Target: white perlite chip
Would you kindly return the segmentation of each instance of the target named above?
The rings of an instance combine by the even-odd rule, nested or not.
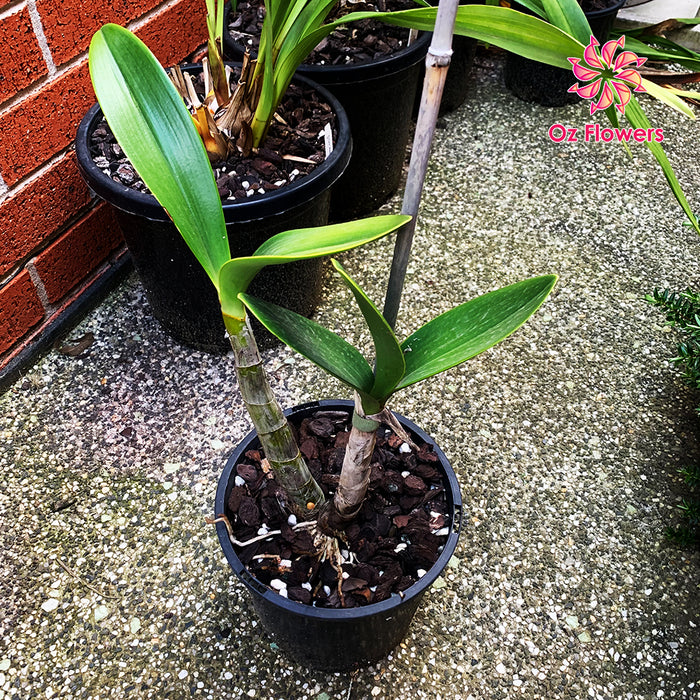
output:
[[[48,598],[41,606],[42,610],[46,612],[51,612],[57,609],[59,605],[59,601],[55,598]]]

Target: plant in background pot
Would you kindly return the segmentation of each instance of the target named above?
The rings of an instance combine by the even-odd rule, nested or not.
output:
[[[454,25],[454,34],[486,42],[533,61],[562,69],[571,70],[571,59],[584,60],[584,52],[591,39],[592,32],[589,21],[576,0],[523,0],[519,3],[537,16],[531,16],[506,7],[474,5],[462,5],[457,8]],[[353,12],[323,25],[323,20],[333,3],[328,1],[322,5],[304,0],[286,0],[283,4],[287,20],[274,48],[282,56],[282,40],[285,44],[287,56],[293,56],[298,66],[313,48],[337,27],[360,20],[371,19],[394,25],[421,31],[433,31],[439,8],[426,7],[390,12]],[[659,163],[673,193],[694,229],[700,234],[700,225],[659,142],[650,139],[644,143]],[[643,78],[640,87],[651,96],[693,119],[694,113],[673,90],[669,90]],[[633,129],[650,129],[651,125],[635,96],[631,93],[624,114]],[[619,115],[613,104],[604,111],[613,127],[619,127]],[[430,61],[444,61],[445,57],[430,56]]]
[[[349,224],[288,231],[272,236],[251,256],[231,259],[223,212],[209,160],[192,118],[169,79],[147,47],[128,31],[116,25],[105,25],[92,39],[89,56],[90,73],[98,100],[115,135],[133,165],[170,217],[217,294],[220,311],[236,358],[242,394],[260,434],[266,435],[264,443],[274,467],[290,472],[297,481],[288,487],[299,503],[316,494],[318,489],[308,481],[308,473],[290,436],[278,405],[273,400],[244,309],[236,294],[246,290],[253,277],[264,267],[324,256],[359,245],[395,230],[407,218],[398,216],[380,217]]]
[[[388,25],[372,19],[364,19],[346,26],[339,26],[306,56],[296,72],[325,87],[340,101],[347,113],[353,139],[353,152],[347,169],[334,188],[331,198],[331,221],[345,220],[365,215],[377,209],[397,190],[401,178],[411,124],[412,110],[418,86],[421,66],[424,61],[430,39],[427,32],[413,38],[409,29]],[[230,14],[225,24],[224,39],[227,55],[239,61],[246,51],[257,52],[265,10],[264,3],[253,0],[247,3],[234,3],[235,11]],[[343,1],[329,4],[328,11],[335,17],[360,9],[374,10],[371,4],[347,3]]]
[[[523,100],[549,107],[555,107],[578,102],[581,98],[575,93],[568,91],[572,83],[572,75],[571,70],[549,66],[543,66],[537,62],[510,52],[506,58],[504,69],[504,78],[506,86],[514,95]],[[590,32],[602,45],[606,41],[618,12],[626,0],[580,0],[581,7],[590,26]],[[513,2],[512,8],[528,12],[527,3]]]
[[[439,316],[399,344],[389,326],[359,287],[337,264],[371,330],[376,350],[375,370],[344,340],[297,314],[244,294],[251,280],[264,266],[341,251],[388,234],[407,220],[402,216],[376,217],[345,224],[279,233],[260,247],[253,256],[230,259],[221,208],[208,159],[190,114],[148,50],[127,31],[109,24],[94,36],[90,50],[90,70],[98,99],[117,138],[140,175],[166,209],[216,289],[234,353],[239,386],[265,456],[258,454],[260,472],[252,465],[237,465],[232,484],[240,509],[231,523],[233,538],[255,559],[249,548],[274,537],[267,528],[248,539],[256,510],[283,521],[286,535],[307,551],[292,562],[273,552],[260,557],[281,577],[293,570],[300,576],[310,556],[320,580],[310,570],[299,588],[321,591],[316,606],[295,602],[282,626],[321,635],[313,641],[309,664],[345,667],[382,657],[403,635],[423,591],[439,572],[455,545],[459,519],[459,493],[448,465],[435,466],[440,454],[426,443],[411,452],[420,432],[398,422],[385,404],[394,392],[471,358],[513,332],[537,309],[554,285],[554,276],[537,278],[492,292]],[[267,325],[356,390],[358,397],[350,428],[341,451],[345,454],[332,503],[311,473],[283,413],[272,395],[246,314],[244,301],[256,310]],[[364,505],[378,428],[383,420],[399,438],[381,434],[379,443],[395,447],[396,455],[384,458],[403,460],[407,469],[385,482],[387,494],[406,490],[411,498],[395,504],[403,518],[394,524],[413,540],[395,545],[385,571],[345,550]],[[323,601],[332,602],[322,583],[334,575],[339,610],[322,610]],[[284,581],[275,578],[276,596],[283,608],[291,602],[281,594]],[[273,594],[248,575],[242,577],[253,590]],[[350,601],[367,603],[356,611],[342,607]],[[247,539],[241,543],[234,528],[241,524]],[[353,629],[369,642],[347,636]],[[367,543],[376,554],[381,543]],[[283,630],[275,630],[283,644],[286,638]],[[394,581],[381,580],[391,569]],[[262,499],[259,507],[252,501],[253,493]],[[277,614],[267,614],[267,622],[282,617]],[[331,646],[341,636],[346,646]],[[355,565],[355,578],[345,569]],[[376,519],[386,525],[386,513]],[[340,419],[332,411],[331,424]]]
[[[275,108],[286,105],[286,125],[275,119],[271,129],[261,127],[262,122],[248,108],[247,121],[238,120],[237,131],[215,125],[221,115],[211,77],[204,80],[211,93],[198,102],[187,70],[177,72],[179,86],[188,96],[194,118],[213,158],[218,150],[239,154],[233,164],[217,162],[217,183],[221,192],[230,247],[235,256],[249,255],[272,235],[284,230],[326,224],[332,186],[348,164],[351,148],[349,127],[342,107],[330,94],[300,77],[288,91],[275,99]],[[169,333],[182,342],[202,350],[224,352],[228,347],[217,298],[208,280],[156,198],[120,181],[118,175],[125,171],[133,181],[137,177],[128,162],[99,163],[118,146],[107,141],[95,144],[94,135],[107,130],[100,126],[101,112],[97,104],[84,119],[77,134],[76,150],[81,171],[93,190],[116,207],[118,218],[154,314]],[[299,313],[310,314],[318,303],[323,280],[323,260],[319,257],[264,272],[254,283],[258,293],[276,302],[291,303]],[[251,105],[237,91],[229,97],[243,105],[242,110],[228,110],[223,116],[240,115]],[[298,97],[306,101],[305,111],[300,119],[297,115]],[[316,125],[319,113],[328,124]],[[213,61],[207,61],[207,76]],[[262,90],[263,103],[269,91]]]

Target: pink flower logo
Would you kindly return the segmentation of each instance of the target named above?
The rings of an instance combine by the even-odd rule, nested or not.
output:
[[[568,92],[574,92],[584,99],[591,99],[590,115],[599,110],[605,110],[614,104],[623,115],[633,92],[647,92],[641,83],[642,78],[636,69],[642,66],[648,59],[639,57],[632,51],[623,51],[615,57],[615,52],[624,48],[625,36],[606,42],[599,52],[598,48],[600,44],[595,37],[591,36],[590,44],[585,48],[583,59],[569,57],[568,61],[572,64],[575,77],[588,85],[580,86],[578,82],[569,88]]]

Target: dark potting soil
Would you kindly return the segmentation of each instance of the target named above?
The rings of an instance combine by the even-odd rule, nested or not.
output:
[[[236,541],[246,542],[265,533],[265,529],[280,532],[246,546],[235,546],[238,556],[256,579],[292,600],[321,607],[355,607],[382,601],[407,589],[433,566],[447,539],[451,522],[438,459],[430,445],[418,443],[418,452],[413,452],[393,432],[381,426],[377,434],[377,442],[372,458],[369,491],[359,514],[345,530],[344,539],[340,543],[342,578],[329,560],[317,554],[313,539],[305,523],[299,525],[284,506],[275,480],[263,464],[260,450],[249,450],[237,468],[236,484],[230,492],[227,515]],[[350,429],[350,415],[346,411],[319,411],[292,428],[311,471],[329,500],[337,484]]]
[[[238,200],[260,196],[292,182],[312,172],[314,168],[325,160],[324,138],[321,134],[326,124],[330,124],[334,144],[337,137],[336,118],[329,105],[311,88],[293,84],[288,89],[277,113],[283,121],[273,120],[263,146],[246,157],[239,153],[233,155],[225,162],[212,163],[219,193],[223,201]],[[95,164],[109,177],[133,189],[147,193],[149,191],[121,149],[104,118],[91,136],[90,149]]]
[[[376,20],[369,19],[353,22],[346,26],[341,26],[323,40],[310,54],[303,63],[307,65],[352,65],[368,62],[395,53],[408,45],[409,29],[386,24]],[[262,0],[246,0],[238,3],[237,10],[228,26],[229,32],[234,41],[251,49],[253,54],[257,52],[265,11]],[[336,20],[349,12],[362,11],[378,11],[377,5],[371,2],[359,2],[353,3],[340,1],[324,23]],[[392,11],[412,9],[419,6],[411,0],[387,0],[386,9]]]

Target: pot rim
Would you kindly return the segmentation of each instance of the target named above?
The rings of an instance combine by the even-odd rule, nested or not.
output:
[[[227,561],[237,576],[250,591],[289,614],[328,620],[346,620],[384,614],[425,593],[446,567],[456,548],[461,528],[462,514],[462,500],[457,478],[445,455],[433,439],[411,421],[395,413],[396,418],[407,428],[425,442],[431,445],[438,458],[445,477],[447,492],[452,501],[452,522],[447,540],[437,560],[424,576],[403,592],[403,597],[394,594],[387,600],[355,608],[320,608],[287,599],[276,593],[253,577],[239,559],[230,540],[227,529],[223,523],[216,524],[218,538]],[[225,511],[226,489],[238,460],[250,447],[250,443],[258,437],[254,429],[245,436],[228,459],[218,483],[215,501],[215,512],[217,516]],[[284,411],[286,417],[297,411],[315,408],[354,408],[354,401],[338,399],[307,402]]]
[[[587,18],[597,18],[606,16],[618,11],[624,6],[626,0],[618,0],[618,2],[613,5],[609,7],[584,13]]]
[[[276,190],[266,193],[258,198],[222,202],[226,223],[244,223],[267,217],[273,214],[282,214],[304,202],[312,199],[332,186],[344,172],[350,159],[352,143],[349,121],[344,109],[338,100],[325,88],[307,77],[295,75],[294,81],[312,88],[328,103],[336,116],[338,137],[330,155],[309,174]],[[94,104],[80,122],[75,139],[75,147],[79,170],[91,189],[100,197],[119,209],[156,221],[171,221],[164,209],[152,194],[143,193],[113,180],[102,172],[95,164],[90,153],[89,145],[90,137],[102,115],[100,104]],[[201,71],[201,65],[185,65],[182,70]]]

